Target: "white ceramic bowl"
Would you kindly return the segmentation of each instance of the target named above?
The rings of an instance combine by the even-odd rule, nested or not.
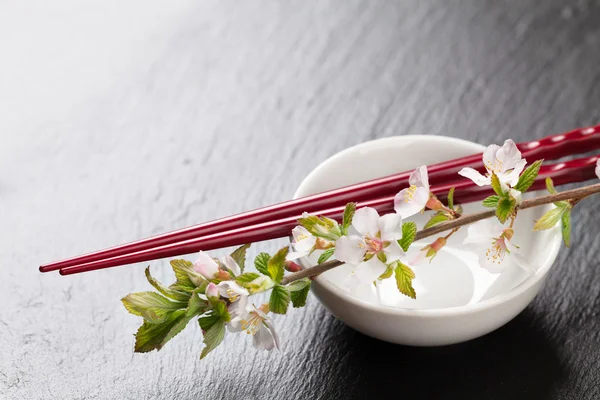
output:
[[[416,301],[398,293],[392,279],[385,281],[378,294],[372,285],[367,285],[361,293],[351,295],[343,284],[350,270],[348,266],[342,266],[322,274],[313,283],[313,292],[329,311],[348,325],[369,336],[394,343],[417,346],[432,346],[452,344],[476,338],[501,327],[521,312],[541,289],[561,245],[559,228],[532,233],[533,220],[538,219],[550,206],[520,212],[513,241],[520,245],[527,258],[538,270],[530,276],[511,263],[502,274],[494,275],[478,266],[474,255],[461,245],[467,227],[460,230],[430,264],[414,266],[416,277],[414,284],[417,294]],[[295,193],[296,198],[433,163],[482,152],[485,147],[471,142],[447,137],[412,135],[386,138],[368,142],[347,149],[329,158],[308,175]],[[315,263],[317,255],[299,260],[305,268]],[[469,213],[482,209],[479,204],[467,204],[464,211]],[[426,216],[419,216],[414,219],[420,228],[424,225]],[[420,246],[415,244],[410,251],[417,252]]]

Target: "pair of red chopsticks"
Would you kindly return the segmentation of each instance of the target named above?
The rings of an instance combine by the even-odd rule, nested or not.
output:
[[[408,186],[408,179],[412,171],[408,171],[250,211],[107,249],[41,266],[40,272],[59,270],[62,275],[66,275],[192,253],[201,250],[210,250],[288,236],[302,213],[307,212],[341,220],[345,204],[349,202],[357,202],[359,207],[375,207],[380,213],[393,212],[393,198],[397,192]],[[469,180],[460,178],[457,172],[464,167],[471,167],[483,172],[484,168],[481,153],[428,166],[431,191],[442,199],[451,187],[456,187],[455,201],[462,204],[483,199],[490,194],[489,188],[477,186]],[[553,160],[576,154],[589,152],[600,148],[600,125],[547,137],[538,141],[517,144],[522,156],[530,162],[538,159]],[[595,177],[595,165],[600,156],[592,156],[543,166],[531,190],[544,189],[546,177],[552,177],[556,185],[585,181]]]

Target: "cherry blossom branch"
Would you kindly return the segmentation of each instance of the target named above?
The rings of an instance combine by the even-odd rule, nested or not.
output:
[[[516,208],[522,210],[561,201],[573,200],[575,203],[589,196],[595,194],[600,193],[600,184],[595,184],[554,194],[547,195],[524,201]],[[462,216],[456,219],[448,221],[420,231],[416,235],[415,240],[419,240],[431,236],[485,219],[496,216],[496,211],[493,209],[486,211]],[[345,263],[336,260],[332,260],[291,274],[287,276],[282,280],[281,284],[285,285],[300,279],[316,276],[333,268],[340,266]]]

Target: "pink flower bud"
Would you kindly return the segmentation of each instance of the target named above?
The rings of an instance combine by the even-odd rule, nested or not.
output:
[[[292,261],[286,261],[285,264],[285,269],[290,272],[297,272],[303,269],[302,268],[302,267],[296,263]]]
[[[442,203],[435,197],[430,197],[426,204],[426,207],[432,210],[442,210],[444,207]]]
[[[212,298],[220,296],[219,295],[217,285],[216,285],[212,282],[207,285],[205,294],[208,298]]]

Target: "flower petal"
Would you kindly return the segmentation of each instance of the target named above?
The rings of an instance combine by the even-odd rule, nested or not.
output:
[[[499,237],[502,233],[503,227],[500,223],[495,220],[489,219],[485,219],[469,225],[467,232],[467,237],[464,239],[463,244],[485,244],[486,246],[492,243],[493,239]]]
[[[384,273],[387,267],[385,264],[375,257],[372,257],[369,261],[360,263],[355,269],[349,277],[346,283],[351,293],[355,293],[355,291],[359,286],[373,283],[380,275]]]
[[[472,180],[473,182],[479,186],[489,185],[491,182],[490,178],[484,176],[474,169],[472,168],[463,168],[457,173],[460,175],[467,178]]]
[[[309,252],[303,252],[297,251],[299,252],[289,252],[286,257],[286,260],[289,261],[293,261],[303,257],[307,256]]]
[[[218,264],[206,253],[201,250],[198,255],[198,259],[193,265],[194,270],[202,275],[208,279],[213,279],[215,274],[219,272]]]
[[[334,253],[334,257],[338,260],[354,265],[359,264],[363,259],[366,252],[364,245],[364,241],[360,237],[356,236],[343,236],[336,241],[336,245]]]
[[[356,211],[353,218],[352,224],[359,233],[363,235],[369,234],[374,236],[378,232],[379,228],[379,215],[377,211],[373,208],[369,207],[364,207],[357,210]]]
[[[500,172],[505,172],[516,168],[518,163],[521,159],[521,153],[512,139],[507,139],[501,149],[499,149],[496,154],[496,158],[499,162]]]
[[[404,256],[404,252],[396,240],[393,240],[383,251],[387,258],[388,263],[392,261],[398,260],[399,258]]]
[[[227,255],[223,257],[222,256],[221,261],[229,270],[233,272],[236,276],[240,274],[241,272],[240,268],[236,261],[229,255]]]
[[[424,188],[417,188],[412,194],[408,191],[411,189],[404,189],[397,194],[394,199],[394,206],[396,213],[400,215],[404,219],[408,218],[420,212],[426,205],[429,198],[429,190]]]
[[[317,238],[311,234],[307,229],[301,226],[296,226],[292,231],[293,236],[294,240],[293,246],[296,251],[303,252],[307,252],[307,253],[311,251],[316,242]]]
[[[394,213],[390,213],[385,215],[380,218],[378,222],[379,226],[379,230],[381,234],[381,239],[385,241],[394,241],[398,240],[402,238],[402,217],[398,214]]]
[[[261,324],[257,331],[253,336],[253,345],[256,349],[269,351],[276,347],[276,341],[273,334],[271,330],[270,330],[263,324]]]
[[[507,173],[501,172],[497,174],[499,179],[501,183],[508,184],[514,187],[518,182],[519,178],[527,162],[525,159],[521,159],[517,164],[514,169]]]
[[[537,268],[527,260],[516,246],[512,245],[511,244],[511,248],[510,252],[511,256],[515,260],[516,264],[530,274],[536,273],[537,269]]]
[[[491,144],[493,145],[490,145],[484,150],[483,155],[483,162],[485,166],[488,171],[492,170],[496,164],[497,158],[497,152],[498,152],[500,148],[501,147],[495,144]]]
[[[429,192],[429,184],[427,166],[421,166],[412,173],[409,178],[409,184],[414,186],[426,188]]]
[[[597,166],[596,167],[595,172],[599,179],[600,177],[600,158],[597,162]]]

